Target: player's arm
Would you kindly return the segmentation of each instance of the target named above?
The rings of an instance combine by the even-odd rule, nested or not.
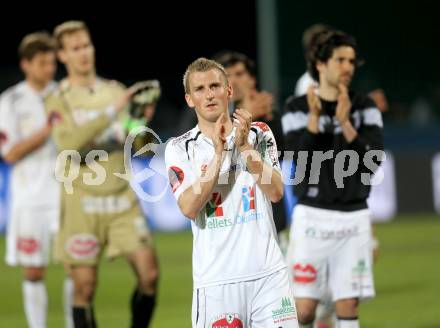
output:
[[[275,139],[272,133],[268,127],[263,137],[267,145],[266,149],[262,149],[262,155],[248,143],[248,137],[252,118],[250,113],[242,109],[237,109],[233,115],[235,119],[234,124],[236,128],[236,137],[235,142],[240,152],[245,157],[247,170],[253,175],[257,184],[266,196],[273,202],[278,202],[283,196],[284,189],[282,177],[279,171],[273,168],[279,166]]]
[[[299,151],[311,151],[315,149],[319,132],[319,119],[321,112],[321,104],[319,99],[316,95],[313,88],[309,88],[306,97],[306,103],[302,103],[298,98],[290,97],[286,102],[284,112],[282,119],[282,124],[284,139],[285,149],[294,152],[294,160],[295,162]]]
[[[20,136],[20,131],[18,121],[18,119],[8,96],[2,96],[0,102],[0,129],[2,136],[2,154],[5,161],[12,164],[20,160],[24,157],[40,147],[48,138],[50,131],[50,127],[48,125],[36,132],[31,136],[25,139]]]
[[[372,100],[366,99],[368,102],[365,106],[366,108],[363,113],[363,118],[361,126],[357,131],[349,119],[349,114],[352,106],[346,86],[340,85],[339,88],[340,92],[338,98],[338,104],[336,108],[336,117],[340,123],[345,141],[355,150],[361,155],[365,154],[368,150],[383,150],[383,135],[382,131],[383,123],[381,113]]]
[[[56,122],[52,130],[52,136],[54,141],[57,146],[58,150],[79,150],[88,144],[100,133],[108,127],[112,119],[112,117],[116,115],[116,110],[112,107],[110,107],[92,119],[82,124],[76,124],[72,116],[70,108],[67,105],[61,95],[56,94],[49,96],[46,100],[46,110],[49,116],[56,117]]]
[[[3,157],[6,162],[12,164],[20,160],[26,156],[42,146],[46,141],[49,137],[51,128],[49,124],[48,124],[28,138],[17,143],[13,145],[11,149],[6,153],[5,153]]]
[[[80,150],[91,143],[101,133],[105,130],[116,117],[118,113],[125,109],[136,89],[131,87],[122,94],[115,103],[109,106],[94,118],[82,124],[76,124],[73,119],[71,112],[61,95],[57,94],[49,96],[46,100],[46,109],[49,115],[53,115],[57,117],[52,133],[53,138],[59,150]]]
[[[223,149],[225,140],[225,135],[224,121],[225,117],[223,113],[217,121],[215,127],[215,132],[216,138],[213,139],[215,147],[215,155],[208,165],[205,172],[202,176],[195,178],[191,169],[184,161],[180,160],[176,161],[175,159],[179,158],[179,154],[167,152],[166,159],[171,185],[181,212],[190,219],[194,220],[208,201],[214,188],[217,184],[221,167],[224,157]],[[188,172],[193,178],[188,177]],[[174,166],[175,162],[178,166]]]
[[[222,154],[215,153],[216,155],[207,166],[205,175],[197,179],[193,185],[182,193],[178,199],[178,204],[181,211],[184,215],[194,221],[209,199],[214,188],[217,184],[222,161]]]

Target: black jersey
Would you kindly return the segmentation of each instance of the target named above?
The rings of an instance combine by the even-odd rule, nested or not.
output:
[[[373,156],[378,150],[383,151],[383,123],[381,114],[372,100],[366,96],[351,92],[349,94],[352,105],[349,118],[358,135],[351,143],[347,142],[343,136],[341,127],[335,116],[337,101],[331,102],[321,99],[322,111],[319,121],[319,132],[315,134],[308,131],[307,127],[309,116],[309,111],[306,96],[288,98],[285,105],[285,110],[282,120],[285,139],[285,148],[294,152],[293,159],[296,166],[297,178],[302,176],[297,174],[302,167],[305,173],[301,182],[294,181],[294,192],[298,199],[298,203],[321,208],[345,211],[350,211],[367,208],[366,200],[370,191],[370,185],[365,183],[366,177],[370,177],[379,164],[380,158]],[[342,169],[347,169],[350,153],[354,162],[357,153],[359,161],[357,168],[352,175],[341,179],[339,174]],[[313,157],[321,157],[325,153],[327,158],[321,165],[312,165]]]

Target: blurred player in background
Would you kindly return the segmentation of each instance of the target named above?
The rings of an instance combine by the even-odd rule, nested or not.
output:
[[[313,48],[316,41],[321,34],[335,29],[328,25],[320,23],[311,26],[306,29],[303,34],[302,42],[306,63],[308,62]],[[317,82],[313,79],[309,71],[307,70],[298,80],[295,87],[294,96],[301,96],[306,94],[309,87],[311,85],[317,86]],[[382,112],[387,112],[389,107],[387,98],[383,90],[379,88],[376,88],[368,93],[368,96],[372,98],[375,102],[378,109]]]
[[[284,151],[284,138],[281,123],[281,117],[278,111],[273,109],[273,95],[265,91],[259,91],[257,88],[257,79],[255,65],[254,61],[244,54],[232,51],[223,51],[214,56],[213,59],[222,65],[227,72],[229,81],[233,89],[232,102],[233,100],[233,108],[244,108],[250,112],[254,121],[260,121],[266,123],[270,128],[274,136],[280,156],[279,160],[280,164],[283,160],[282,155]],[[275,224],[278,232],[286,228],[286,215],[282,201],[272,204]]]
[[[318,23],[307,28],[303,33],[302,42],[306,64],[312,54],[315,43],[320,35],[334,29],[329,25]],[[326,297],[323,298],[318,306],[316,313],[316,318],[315,327],[320,328],[332,327],[334,319],[334,304],[332,303],[330,291],[328,292]],[[306,94],[309,87],[312,86],[318,86],[317,82],[313,80],[312,76],[308,70],[298,79],[295,88],[294,95],[298,97]],[[386,112],[388,109],[388,102],[383,90],[379,88],[369,92],[368,96],[374,100],[378,109],[382,112]],[[375,262],[378,258],[379,254],[379,242],[375,236],[373,226],[372,227],[372,243],[371,245]],[[374,186],[371,190],[374,191]]]
[[[54,171],[57,153],[55,145],[50,137],[53,122],[45,115],[44,98],[57,86],[53,80],[56,69],[56,61],[55,42],[47,32],[37,32],[25,36],[19,46],[20,66],[25,76],[25,80],[8,89],[0,97],[0,118],[1,152],[5,161],[12,164],[11,189],[11,215],[7,230],[7,248],[6,261],[9,265],[24,267],[23,293],[24,307],[28,326],[32,328],[46,328],[47,307],[48,299],[44,279],[51,252],[51,238],[58,225],[60,198],[59,185],[55,178]]]
[[[286,135],[286,146],[295,151],[294,161],[298,169],[299,151],[308,152],[311,159],[315,150],[335,155],[320,162],[318,167],[308,164],[303,181],[295,186],[295,193],[298,198],[291,233],[288,259],[295,285],[295,293],[300,324],[304,327],[312,327],[318,302],[324,297],[328,285],[336,305],[337,327],[359,327],[358,314],[358,300],[374,297],[371,248],[371,225],[366,201],[371,187],[361,179],[361,173],[373,172],[363,164],[365,154],[371,150],[383,150],[382,119],[380,112],[372,100],[366,96],[347,91],[356,67],[357,46],[354,38],[342,32],[328,31],[318,36],[308,61],[309,72],[314,80],[318,82],[318,87],[310,86],[306,96],[289,98],[286,103],[286,111],[283,117],[283,128]],[[340,151],[353,151],[359,156],[361,165],[351,176],[347,176],[343,182],[343,187],[338,186],[335,172],[345,167],[339,167],[335,159]],[[311,183],[312,179],[317,176],[319,181]]]
[[[318,23],[313,25],[309,27],[303,32],[302,41],[303,50],[306,64],[308,62],[315,43],[320,34],[327,32],[333,28],[325,24]],[[318,85],[316,81],[314,81],[309,71],[307,69],[303,74],[298,80],[295,86],[294,95],[297,96],[301,96],[306,94],[308,89],[311,85],[317,86]]]
[[[58,88],[47,100],[46,105],[48,112],[58,117],[58,121],[53,129],[52,134],[59,151],[78,151],[80,159],[71,157],[70,166],[79,166],[79,178],[73,182],[73,193],[63,192],[63,212],[60,239],[57,244],[65,262],[70,268],[74,284],[73,316],[75,327],[96,327],[93,308],[93,302],[97,281],[97,268],[100,256],[106,246],[108,258],[125,256],[132,267],[137,281],[131,300],[132,328],[147,327],[152,316],[156,298],[158,274],[158,265],[151,235],[147,226],[136,197],[127,181],[114,175],[114,173],[124,173],[123,146],[127,132],[124,125],[129,116],[125,109],[138,89],[136,85],[126,90],[119,82],[104,80],[96,75],[95,66],[95,50],[87,26],[81,21],[68,21],[56,27],[54,33],[58,47],[58,58],[65,65],[68,75],[60,84]],[[96,149],[106,153],[94,154],[89,161],[85,160],[88,154],[92,154]],[[103,178],[99,183],[93,179]],[[89,176],[89,181],[83,178]]]

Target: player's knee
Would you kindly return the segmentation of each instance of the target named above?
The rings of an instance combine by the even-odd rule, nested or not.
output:
[[[156,289],[159,277],[159,272],[158,268],[150,268],[140,277],[139,278],[139,284],[141,289],[149,293],[154,292]]]
[[[304,325],[305,325],[309,324],[313,322],[315,318],[315,313],[312,311],[304,310],[302,311],[298,310],[298,322]]]
[[[299,303],[298,305],[297,303],[298,320],[300,323],[304,325],[309,324],[313,322],[315,318],[315,309],[316,307],[311,304],[303,304]]]
[[[44,278],[44,269],[42,268],[25,268],[24,271],[24,276],[25,280],[33,282],[37,282],[43,280]]]
[[[88,280],[75,281],[74,284],[74,290],[75,298],[79,299],[84,302],[90,303],[93,299],[97,283],[96,284],[96,280],[92,279],[86,279]]]
[[[345,300],[340,300],[336,302],[336,312],[337,316],[344,317],[354,317],[358,315],[358,303],[359,303],[357,299],[343,299]]]

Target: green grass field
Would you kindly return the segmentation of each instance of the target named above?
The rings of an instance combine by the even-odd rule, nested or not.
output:
[[[380,241],[380,257],[375,269],[375,276],[377,297],[373,300],[361,305],[361,324],[363,328],[398,328],[429,328],[440,327],[440,217],[429,216],[397,217],[393,223],[376,225],[376,233]],[[192,237],[190,232],[166,234],[160,232],[155,236],[161,267],[161,277],[158,304],[152,327],[159,328],[190,327],[191,298],[192,294],[191,259]],[[127,265],[122,259],[111,262],[103,260],[99,276],[99,285],[95,306],[99,327],[114,328],[128,327],[129,317],[128,301],[134,285],[134,280]],[[0,266],[0,328],[26,328],[21,301],[21,269],[7,267],[2,260]],[[48,291],[50,299],[48,324],[50,328],[63,327],[62,300],[61,296],[63,273],[61,266],[50,266],[47,276]],[[0,253],[4,255],[5,245],[4,238],[0,236]]]

